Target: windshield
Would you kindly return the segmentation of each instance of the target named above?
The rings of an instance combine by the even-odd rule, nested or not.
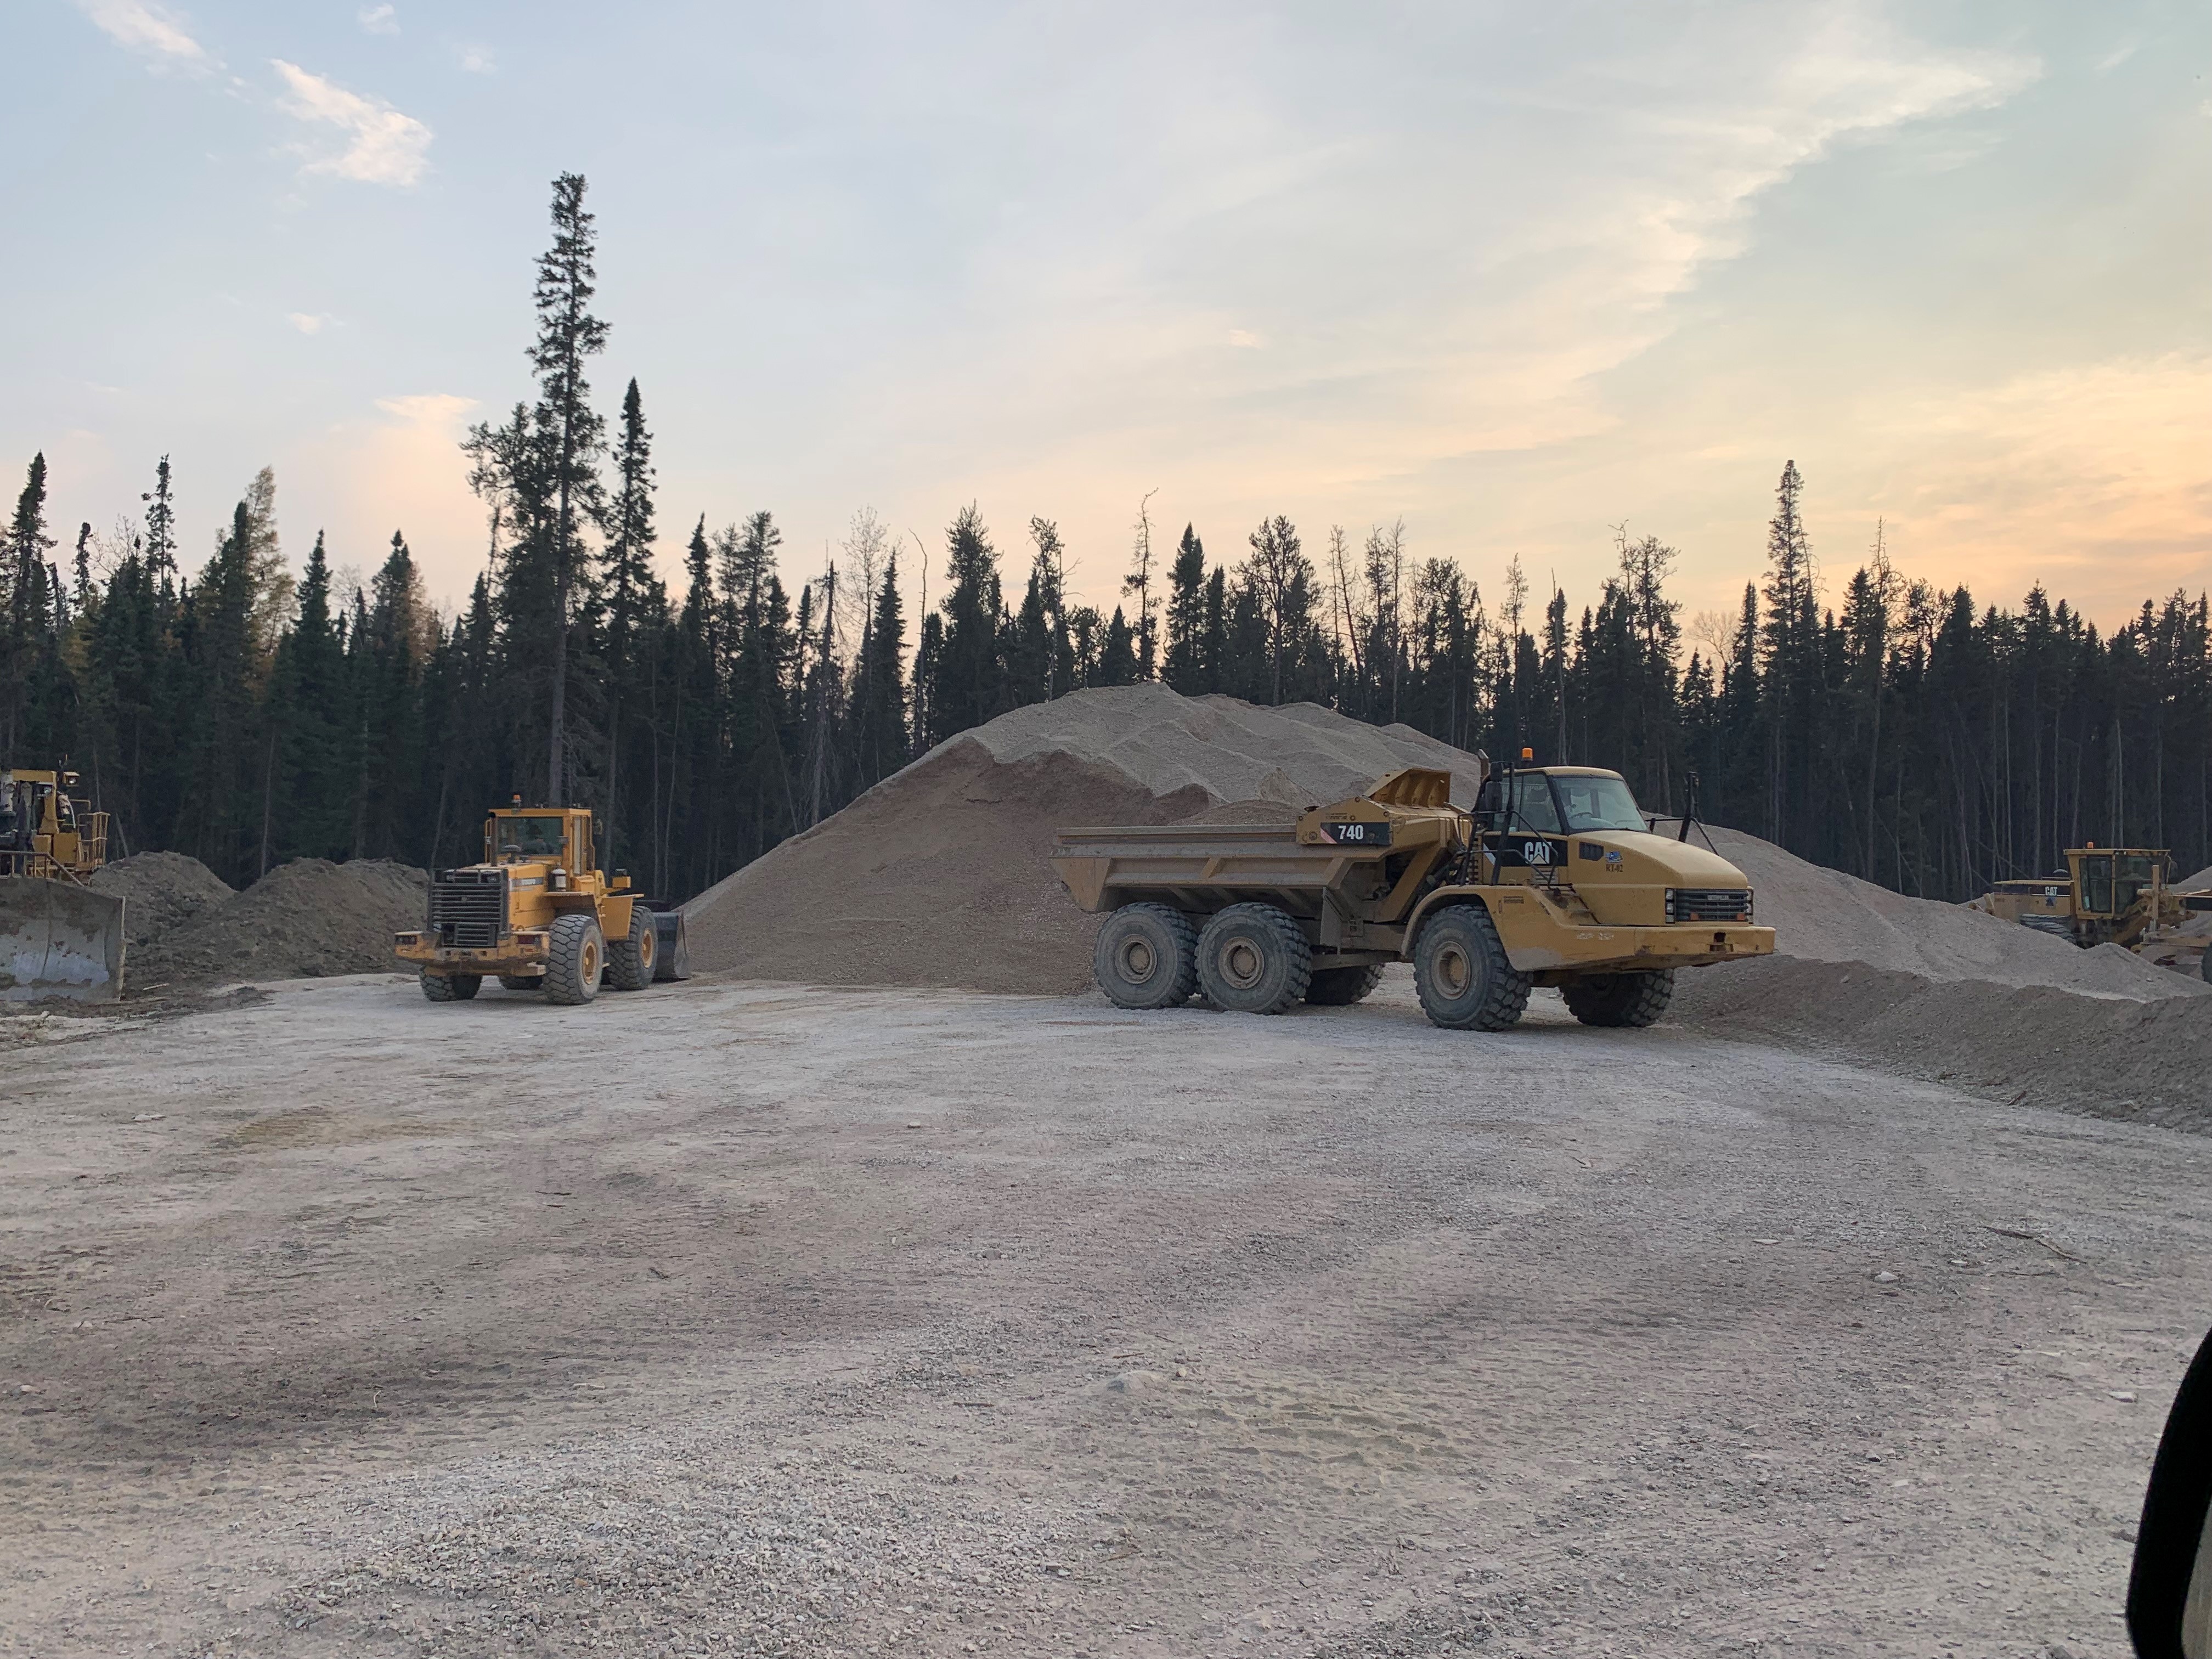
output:
[[[562,850],[563,833],[562,819],[557,816],[500,817],[492,820],[495,858],[503,862],[520,858],[557,857]]]
[[[1626,781],[1616,776],[1554,776],[1551,780],[1567,830],[1575,833],[1619,830],[1644,830],[1648,827]]]

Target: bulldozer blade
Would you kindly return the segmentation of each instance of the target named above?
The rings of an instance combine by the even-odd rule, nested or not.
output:
[[[0,878],[0,1001],[27,1001],[51,998],[107,1002],[120,998],[124,980],[124,899],[61,881],[27,878]]]
[[[653,920],[658,935],[658,953],[653,977],[656,981],[681,981],[690,977],[687,938],[683,914],[678,910],[653,912]]]

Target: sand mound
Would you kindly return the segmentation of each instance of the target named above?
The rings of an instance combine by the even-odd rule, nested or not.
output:
[[[131,969],[135,977],[137,953],[172,930],[234,897],[234,890],[203,863],[182,854],[164,851],[142,853],[106,865],[89,878],[93,890],[125,899],[125,931]]]
[[[2084,951],[2069,942],[1963,906],[1915,899],[1808,862],[1744,831],[1701,828],[1692,831],[1745,872],[1753,884],[1757,920],[1778,929],[1778,955],[1808,961],[1865,965],[1937,982],[1974,981],[2005,987],[2046,986],[2086,994],[2145,999],[2193,994],[2204,988],[2113,946]]]
[[[1988,1090],[2032,1104],[2202,1129],[2212,1127],[2212,1103],[2204,1081],[2212,1073],[2212,997],[2183,995],[2149,1000],[2087,995],[2044,986],[2005,986],[1972,979],[1948,981],[1862,965],[1778,958],[1682,975],[1670,1018],[1713,1033],[1828,1052],[1906,1074]]]
[[[359,860],[340,865],[308,858],[281,866],[245,890],[166,933],[131,963],[134,988],[235,980],[301,978],[392,970],[392,933],[421,924],[426,907],[427,875],[419,869],[386,860]]]
[[[1472,757],[1403,726],[1376,729],[1310,704],[1267,710],[1222,697],[1187,699],[1158,684],[1085,691],[1012,713],[941,745],[815,829],[789,841],[684,905],[695,968],[814,982],[939,985],[993,991],[1070,993],[1087,988],[1096,919],[1076,909],[1045,860],[1057,830],[1091,823],[1165,823],[1212,811],[1273,815],[1343,797],[1404,765],[1455,769],[1462,796],[1476,780]]]
[[[2176,883],[2173,890],[2184,892],[2191,892],[2212,889],[2212,866],[2209,866],[2188,878]]]

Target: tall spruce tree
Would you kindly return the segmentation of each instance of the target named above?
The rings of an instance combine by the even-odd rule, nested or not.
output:
[[[546,474],[538,483],[551,509],[540,556],[546,562],[550,590],[547,804],[564,805],[568,793],[568,696],[574,601],[583,557],[581,523],[599,514],[602,491],[597,462],[605,445],[603,418],[592,408],[585,360],[605,349],[609,328],[588,309],[596,289],[594,217],[583,208],[586,183],[580,174],[562,173],[554,181],[551,211],[554,240],[538,260],[534,299],[539,331],[528,356],[539,382],[539,400],[533,415],[544,451]]]
[[[1187,696],[1209,690],[1203,653],[1206,617],[1206,571],[1203,545],[1191,525],[1186,524],[1170,574],[1170,591],[1165,607],[1165,648],[1162,678],[1171,688]]]

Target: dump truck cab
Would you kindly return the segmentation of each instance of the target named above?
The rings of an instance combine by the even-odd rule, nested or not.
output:
[[[634,890],[627,872],[605,872],[597,863],[592,813],[584,807],[526,807],[518,796],[509,807],[492,811],[484,825],[483,861],[433,872],[425,928],[396,935],[395,954],[417,970],[425,997],[436,1002],[469,1000],[489,975],[510,989],[542,990],[550,1001],[578,1005],[595,999],[603,979],[617,989],[640,989],[655,979],[682,976],[681,918],[665,927]]]
[[[1527,768],[1480,783],[1473,811],[1454,805],[1449,772],[1413,768],[1384,777],[1359,795],[1301,812],[1292,825],[1147,826],[1061,830],[1052,863],[1080,908],[1113,913],[1101,928],[1093,963],[1102,989],[1121,1006],[1170,1007],[1200,988],[1220,1007],[1281,1013],[1294,1001],[1355,1002],[1371,990],[1385,963],[1411,958],[1423,1005],[1434,1023],[1455,1029],[1500,1030],[1517,1021],[1534,986],[1557,986],[1585,1024],[1648,1025],[1671,997],[1674,970],[1771,954],[1774,932],[1754,923],[1753,890],[1741,872],[1711,849],[1654,833],[1619,774],[1592,768]]]

